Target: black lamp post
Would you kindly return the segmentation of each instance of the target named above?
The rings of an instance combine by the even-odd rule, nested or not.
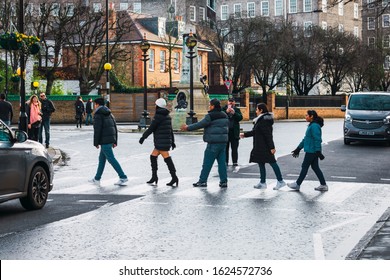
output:
[[[149,114],[147,111],[147,63],[145,63],[149,60],[147,52],[150,48],[150,44],[146,39],[146,34],[144,34],[144,37],[142,41],[141,40],[140,48],[143,52],[141,61],[143,61],[144,71],[144,96],[143,94],[144,100],[144,110],[140,119],[139,128],[146,128],[150,121]]]
[[[110,78],[109,71],[110,71],[112,67],[110,63],[108,62],[110,61],[109,56],[109,9],[108,0],[106,0],[106,61],[108,61],[104,64],[104,68],[106,72],[106,83],[107,95],[111,94],[110,93]]]
[[[190,112],[188,113],[189,117],[186,118],[186,124],[189,125],[197,122],[197,118],[193,116],[197,113],[194,112],[194,107],[193,86],[193,60],[196,56],[194,50],[194,49],[197,44],[197,40],[191,31],[188,37],[187,37],[185,42],[187,47],[189,48],[188,55],[189,56],[185,56],[190,59]]]
[[[19,129],[24,131],[27,132],[27,121],[26,106],[25,101],[26,103],[25,80],[25,56],[23,51],[21,51],[20,54],[20,78],[21,76],[20,83],[20,106],[19,125]],[[24,33],[24,2],[23,0],[19,0],[19,33]]]

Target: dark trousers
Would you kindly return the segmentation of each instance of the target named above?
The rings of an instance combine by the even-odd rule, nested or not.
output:
[[[41,125],[39,129],[39,142],[42,143],[43,143],[43,128],[45,131],[45,142],[48,146],[50,143],[50,119],[43,119]]]
[[[228,143],[227,141],[226,150],[226,164],[230,163],[229,162],[229,148],[231,145],[232,154],[232,158],[233,164],[237,164],[238,162],[238,153],[239,139],[231,138],[230,137]]]
[[[299,185],[301,185],[307,174],[309,168],[311,165],[311,167],[315,173],[319,180],[321,185],[326,185],[326,183],[322,172],[319,166],[318,157],[315,153],[305,153],[304,161],[303,162],[301,171],[297,181],[295,182]]]
[[[37,127],[30,127],[32,128],[28,129],[28,138],[31,140],[38,141],[39,139],[39,129],[41,128]]]

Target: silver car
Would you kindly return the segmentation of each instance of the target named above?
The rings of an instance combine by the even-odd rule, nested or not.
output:
[[[13,131],[0,120],[0,203],[13,199],[19,199],[21,204],[25,209],[30,210],[41,209],[46,203],[48,197],[48,193],[53,189],[53,166],[52,159],[43,145],[35,141],[27,140],[27,135],[24,131],[18,130]]]

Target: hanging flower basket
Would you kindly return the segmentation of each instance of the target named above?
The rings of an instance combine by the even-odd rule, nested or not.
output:
[[[34,43],[29,46],[29,50],[30,54],[35,55],[39,53],[40,51],[40,45],[38,43]]]
[[[12,82],[17,83],[20,81],[20,76],[12,76],[10,79]]]
[[[7,32],[0,35],[0,45],[3,49],[8,50],[20,50],[22,46],[22,38],[19,33],[9,33]]]

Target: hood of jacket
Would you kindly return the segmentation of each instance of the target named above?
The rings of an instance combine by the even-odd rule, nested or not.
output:
[[[159,107],[157,107],[156,110],[156,114],[164,115],[165,116],[169,114],[170,113],[168,109]]]
[[[263,119],[265,121],[270,122],[271,125],[275,124],[274,123],[273,113],[267,112],[268,113],[261,114],[254,119],[253,118],[253,123],[255,124],[261,119]]]
[[[105,116],[109,116],[111,114],[111,110],[108,107],[104,106],[100,106],[96,109],[95,114],[101,114]]]

